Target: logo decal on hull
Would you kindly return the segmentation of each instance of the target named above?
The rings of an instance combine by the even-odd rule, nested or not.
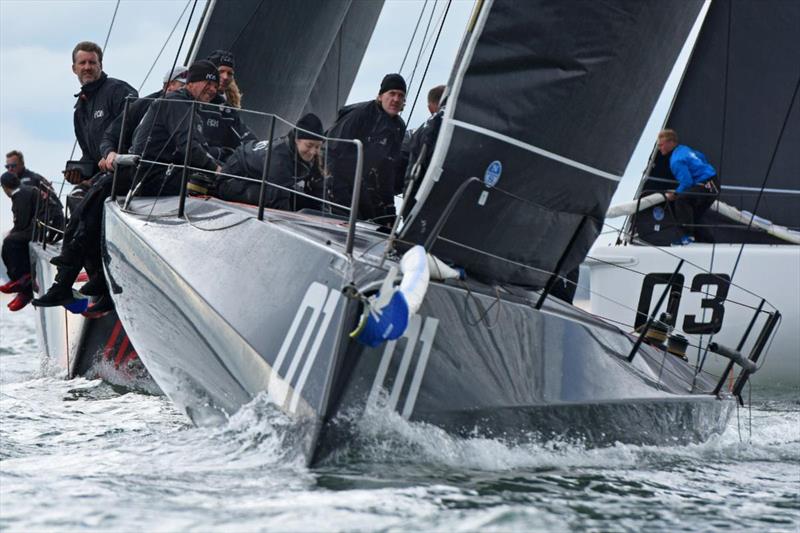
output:
[[[408,327],[400,339],[405,338],[406,344],[389,394],[388,405],[390,409],[396,410],[408,376],[412,361],[419,345],[419,352],[405,399],[401,413],[404,418],[409,418],[414,408],[438,326],[439,320],[431,317],[423,318],[418,315],[414,315],[410,318]],[[390,364],[394,356],[398,340],[387,341],[367,402],[368,407],[376,405],[381,390],[384,386]]]
[[[285,406],[289,399],[288,409],[291,412],[295,412],[299,403],[302,392],[328,330],[335,310],[341,298],[341,293],[330,289],[322,283],[314,282],[309,286],[292,322],[273,365],[273,374],[270,379],[268,389],[270,395],[278,405]],[[288,358],[289,365],[285,372],[281,370]],[[293,390],[292,398],[288,398],[291,386]]]

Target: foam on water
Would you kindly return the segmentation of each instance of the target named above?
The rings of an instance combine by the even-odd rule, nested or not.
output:
[[[261,395],[217,428],[193,428],[165,397],[124,391],[97,380],[62,380],[62,372],[39,363],[31,315],[3,315],[0,348],[0,528],[22,531],[79,529],[176,531],[419,530],[475,531],[548,529],[651,530],[797,530],[800,520],[800,407],[797,391],[767,391],[757,395],[752,414],[752,438],[748,429],[750,413],[743,408],[722,436],[698,445],[649,447],[622,445],[594,449],[578,443],[532,441],[514,445],[495,439],[453,437],[434,426],[408,422],[394,412],[381,407],[352,422],[356,429],[345,448],[316,468],[305,468],[294,422]]]

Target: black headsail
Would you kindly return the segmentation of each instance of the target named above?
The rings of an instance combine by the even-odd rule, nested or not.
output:
[[[226,49],[235,53],[237,82],[243,94],[245,108],[278,114],[290,121],[296,121],[304,110],[317,113],[324,119],[333,116],[348,95],[383,4],[383,0],[368,1],[356,0],[210,0],[190,52],[190,59],[203,58],[216,49]],[[263,136],[265,125],[263,121],[250,122],[249,126]]]
[[[720,200],[743,210],[753,211],[766,177],[766,188],[756,210],[756,215],[791,228],[800,229],[800,98],[796,90],[800,76],[800,2],[793,0],[730,0],[711,4],[667,123],[679,133],[679,141],[703,152],[719,172],[723,188]],[[716,242],[758,241],[765,237],[732,228],[714,228]],[[670,177],[667,164],[659,157],[652,176]],[[644,191],[658,188],[658,181],[644,183]],[[788,116],[786,127],[781,138],[781,130]],[[731,224],[728,219],[718,219],[722,223]],[[658,240],[658,236],[650,235],[648,240]],[[646,234],[643,226],[639,235]],[[774,153],[774,161],[768,173]]]
[[[449,82],[450,91],[445,117],[432,161],[420,191],[419,200],[402,234],[407,241],[424,242],[452,195],[464,181],[476,176],[485,183],[469,185],[454,209],[431,251],[466,268],[473,275],[499,282],[543,286],[584,217],[590,217],[562,262],[564,273],[579,264],[598,235],[607,206],[688,33],[702,11],[703,0],[675,0],[648,2],[615,0],[554,2],[545,0],[484,0],[461,47],[460,59]]]

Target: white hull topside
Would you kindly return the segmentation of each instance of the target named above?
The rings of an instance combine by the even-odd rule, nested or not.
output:
[[[714,285],[701,285],[703,279],[697,277],[707,272],[731,276],[740,248],[738,244],[695,244],[685,246],[657,247],[631,245],[594,246],[585,263],[590,268],[591,312],[632,327],[641,303],[647,296],[642,290],[646,275],[662,273],[669,277],[682,258],[686,261],[680,271],[684,278],[675,330],[688,338],[691,344],[697,345],[702,338],[697,334],[687,334],[683,330],[687,314],[695,322],[710,322],[714,306],[718,307],[723,316],[721,328],[714,336],[714,342],[736,349],[762,298],[767,301],[763,310],[772,311],[772,305],[780,311],[782,319],[774,338],[761,355],[760,363],[765,363],[753,377],[754,384],[800,386],[800,245],[745,245],[725,300],[720,307],[713,301],[719,288]],[[721,375],[727,360],[709,352],[704,369]],[[748,355],[765,321],[764,316],[757,321],[742,351]],[[654,285],[648,311],[652,312],[665,287],[663,283]],[[686,352],[692,362],[697,358],[698,348],[690,346]],[[707,334],[702,336],[703,346],[710,339]],[[690,290],[694,282],[698,291]],[[660,311],[666,311],[666,300]]]

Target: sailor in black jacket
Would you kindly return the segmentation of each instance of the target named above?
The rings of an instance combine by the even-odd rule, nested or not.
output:
[[[52,228],[63,229],[63,207],[50,181],[26,167],[23,153],[17,150],[13,150],[6,154],[6,169],[18,177],[22,186],[29,186],[39,191],[39,196],[37,216],[40,220],[44,221]],[[48,242],[56,240],[62,236],[59,232],[52,230],[48,232]]]
[[[189,117],[192,109],[191,102],[195,99],[205,103],[212,98],[218,88],[218,75],[215,67],[207,61],[201,61],[192,65],[188,73],[186,87],[152,104],[134,133],[132,152],[142,154],[144,158],[183,165],[183,156],[188,136]],[[69,223],[75,229],[64,241],[61,254],[50,261],[58,267],[54,283],[45,295],[32,301],[35,306],[52,307],[71,303],[73,299],[71,287],[84,264],[88,271],[91,264],[99,260],[104,200],[111,194],[112,174],[106,173],[96,180],[81,205],[82,209],[76,221]],[[179,172],[164,188],[158,176],[168,177],[161,166],[142,164],[136,175],[118,172],[117,191],[124,193],[138,177],[143,186],[137,191],[141,194],[177,194]],[[113,303],[109,295],[102,269],[90,272],[91,280],[81,288],[82,294],[99,297],[86,311],[91,316],[99,316],[113,309]],[[202,149],[202,131],[193,135],[191,165],[216,170],[216,161]]]
[[[322,123],[315,114],[307,114],[298,121],[297,128],[286,137],[277,141],[273,148],[267,177],[270,184],[277,185],[283,188],[268,185],[265,190],[265,206],[270,208],[296,211],[305,208],[322,209],[321,203],[291,192],[296,191],[319,198],[324,198],[324,180],[319,164],[318,157],[322,142]],[[267,154],[268,143],[251,141],[236,149],[226,162],[222,170],[223,174],[248,177],[256,181],[246,181],[238,178],[226,177],[218,180],[217,191],[221,199],[246,203],[254,205],[259,204],[260,183]]]
[[[219,87],[219,77],[216,67],[206,59],[195,63],[190,67],[186,86],[153,103],[134,132],[132,153],[141,155],[142,159],[169,164],[183,165],[186,153],[191,115],[194,111],[194,131],[191,136],[191,147],[188,160],[189,166],[214,172],[220,168],[216,158],[212,156],[204,136],[204,129],[197,113],[198,105],[193,103],[205,103],[213,98]],[[157,194],[170,195],[178,194],[180,186],[180,172],[169,173],[164,165],[141,163],[134,180],[144,182],[138,193],[145,195],[153,195]]]
[[[9,305],[9,309],[16,311],[22,308],[31,300],[32,296],[30,277],[30,263],[28,245],[32,237],[38,192],[34,187],[21,185],[18,177],[9,171],[0,176],[0,183],[4,192],[12,200],[13,226],[11,230],[3,240],[2,249],[2,258],[10,281],[0,287],[0,291],[6,293],[16,292],[20,293]]]
[[[217,94],[209,103],[209,105],[200,106],[199,113],[202,121],[204,136],[210,148],[211,153],[219,160],[224,160],[238,147],[246,142],[258,140],[242,121],[238,110],[228,105],[225,96],[226,89],[234,78],[235,60],[231,52],[223,50],[216,50],[207,59],[217,67],[220,75],[220,82]]]
[[[404,121],[399,115],[405,103],[406,83],[399,74],[390,74],[384,77],[376,100],[351,105],[340,110],[337,121],[327,133],[328,138],[359,139],[364,145],[363,181],[358,216],[362,219],[372,219],[378,223],[391,226],[395,215],[394,196],[402,191],[403,171],[400,167],[401,149],[406,127]],[[331,166],[333,177],[333,194],[336,202],[343,205],[350,205],[357,158],[355,146],[349,143],[330,141],[326,159]]]
[[[72,68],[81,83],[81,91],[75,95],[77,99],[74,109],[73,119],[75,134],[82,152],[81,161],[90,162],[98,166],[99,170],[110,170],[104,159],[104,155],[101,150],[101,145],[105,132],[117,117],[122,114],[126,97],[130,96],[138,97],[137,91],[124,81],[109,77],[102,70],[103,52],[95,43],[82,42],[77,44],[72,54],[73,62]],[[67,176],[72,183],[78,181],[75,175]]]
[[[118,151],[124,154],[128,153],[133,141],[133,133],[141,122],[150,106],[155,100],[184,87],[186,83],[188,70],[185,66],[176,66],[165,75],[162,89],[146,96],[135,100],[130,103],[126,114],[118,116],[106,131],[101,144],[101,152],[108,165],[112,165]]]

